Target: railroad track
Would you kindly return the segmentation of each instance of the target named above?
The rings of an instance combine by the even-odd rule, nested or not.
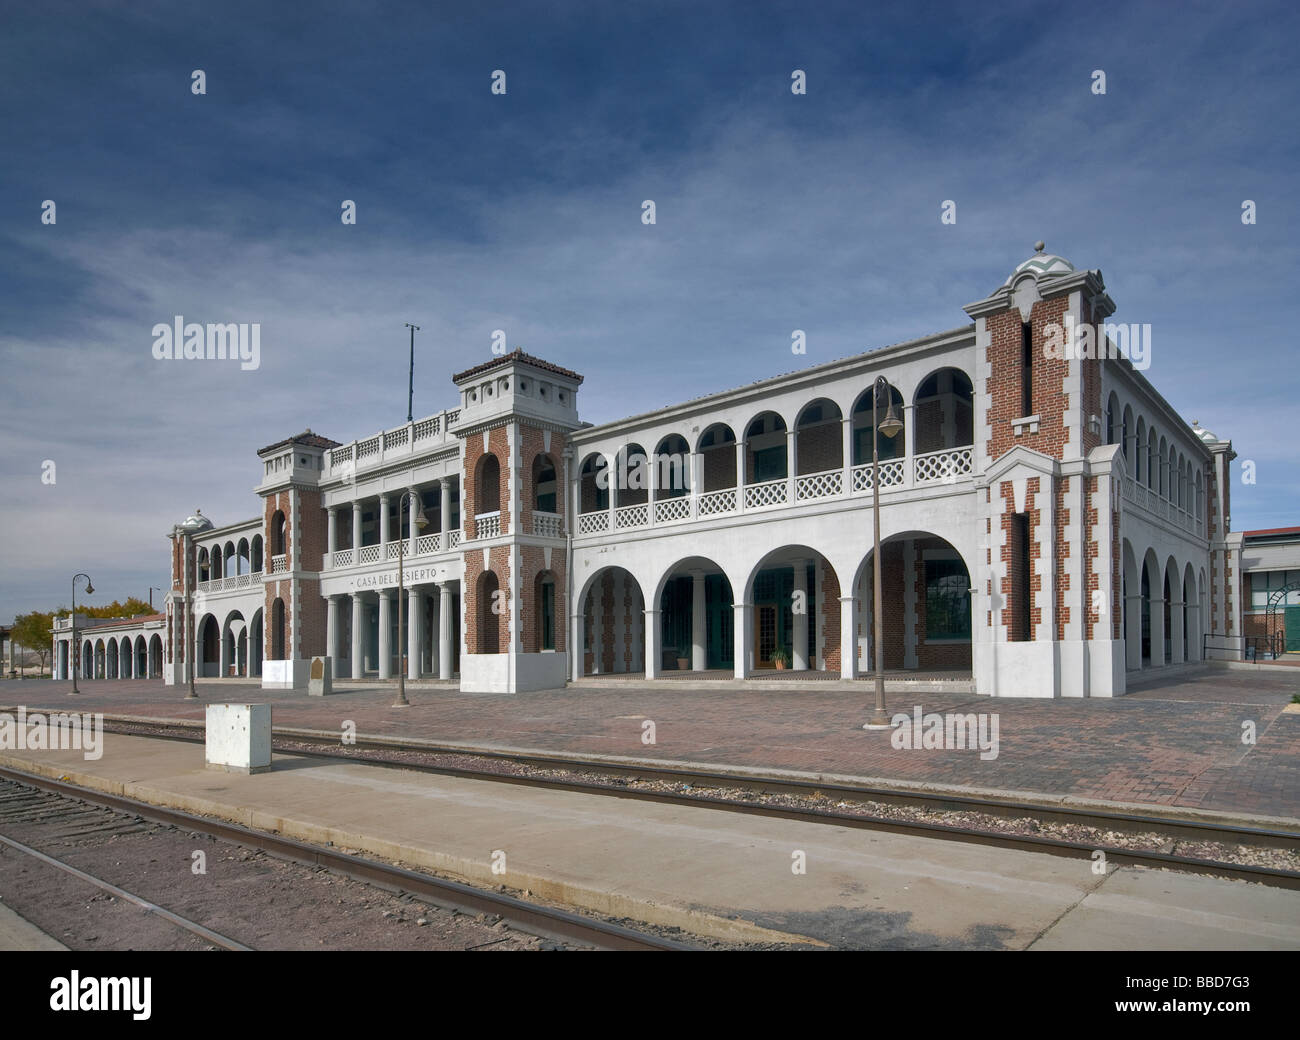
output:
[[[472,886],[229,823],[157,806],[0,766],[0,829],[9,821],[38,821],[52,825],[50,839],[137,833],[144,829],[138,821],[145,820],[225,841],[309,867],[319,868],[397,894],[411,895],[446,908],[495,915],[520,931],[607,950],[683,950],[695,948],[682,942]],[[99,888],[226,950],[247,951],[249,947],[54,857],[0,834],[0,844]]]
[[[561,756],[475,750],[421,742],[358,737],[355,744],[343,746],[335,733],[275,726],[273,748],[282,753],[347,760],[471,779],[573,791],[926,837],[1090,859],[1100,850],[1112,864],[1179,870],[1300,890],[1300,870],[1250,864],[1175,853],[1180,844],[1229,846],[1275,850],[1291,857],[1300,852],[1300,829],[1294,831],[1016,801],[787,778],[742,776],[687,768],[647,766]],[[1085,828],[1096,832],[1100,840],[1077,840],[1003,830],[990,825],[956,825],[882,814],[872,807],[892,807],[923,812],[972,814],[1009,823],[1028,819],[1065,828]],[[149,722],[105,716],[105,731],[203,743],[203,723]],[[1160,848],[1137,848],[1103,838],[1108,834],[1158,837]],[[819,801],[820,805],[789,805],[757,800],[772,796]]]

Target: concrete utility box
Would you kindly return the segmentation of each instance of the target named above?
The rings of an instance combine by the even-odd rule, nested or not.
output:
[[[311,659],[308,688],[309,696],[324,696],[332,693],[332,658],[317,656]]]
[[[271,767],[271,706],[267,704],[212,704],[206,708],[206,764],[208,768],[247,774],[269,771]]]

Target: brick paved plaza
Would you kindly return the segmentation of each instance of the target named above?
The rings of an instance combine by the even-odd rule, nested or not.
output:
[[[460,694],[454,687],[408,687],[409,708],[392,708],[393,689],[377,685],[347,689],[323,699],[231,681],[199,683],[200,703],[183,701],[184,689],[152,681],[82,681],[80,698],[68,697],[69,682],[0,681],[0,704],[201,720],[204,703],[235,700],[273,703],[275,724],[336,730],[352,719],[361,733],[499,746],[790,770],[1247,813],[1300,819],[1300,714],[1283,711],[1300,686],[1300,671],[1212,669],[1145,686],[1122,698],[1075,700],[992,699],[951,693],[889,693],[888,710],[909,712],[919,703],[926,712],[998,713],[1000,750],[996,760],[982,761],[977,751],[913,751],[891,748],[887,733],[861,731],[872,693],[868,683],[849,690],[816,682],[797,690],[679,682],[578,687],[517,695]],[[642,723],[655,721],[657,742],[652,748],[641,743]],[[1258,742],[1244,746],[1240,735],[1245,721],[1254,721]]]

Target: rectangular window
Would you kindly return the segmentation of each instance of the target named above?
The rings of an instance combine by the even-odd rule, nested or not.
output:
[[[555,650],[555,585],[548,581],[542,585],[542,650]]]
[[[926,640],[949,639],[967,639],[971,638],[970,583],[964,566],[959,560],[926,560],[925,565],[926,599]]]
[[[1033,407],[1032,377],[1033,363],[1032,325],[1027,322],[1022,324],[1022,354],[1021,377],[1022,402],[1021,407],[1021,418],[1034,414]]]
[[[1027,641],[1031,640],[1031,572],[1032,564],[1030,549],[1028,515],[1023,513],[1013,515],[1011,535],[1010,558],[1012,577],[1012,612],[1009,639],[1013,641]]]
[[[754,454],[754,470],[756,483],[779,479],[786,476],[786,449],[783,444],[769,448],[756,450]]]

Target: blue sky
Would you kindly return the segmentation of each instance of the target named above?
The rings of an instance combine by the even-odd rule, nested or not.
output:
[[[66,603],[70,574],[89,570],[103,603],[166,583],[169,526],[199,506],[220,525],[257,514],[258,448],[308,427],[344,442],[405,420],[407,321],[418,322],[415,412],[424,415],[456,403],[449,375],[490,357],[490,334],[584,374],[581,415],[596,423],[968,322],[960,307],[994,290],[1040,237],[1077,266],[1102,269],[1119,320],[1153,324],[1152,381],[1181,413],[1217,432],[1258,465],[1258,484],[1233,486],[1233,529],[1300,525],[1294,427],[1297,389],[1291,327],[1297,269],[1297,13],[1292,5],[1146,4],[696,3],[291,4],[3,4],[0,8],[0,368],[6,393],[0,416],[0,616]],[[181,313],[191,320],[261,323],[261,365],[156,362],[150,351],[153,325]],[[790,333],[807,331],[808,357],[791,358]],[[1258,225],[1241,225],[1241,200],[1257,201]],[[340,224],[341,200],[357,201],[357,225]],[[790,93],[791,70],[806,70],[808,95]],[[57,225],[40,223],[42,200],[56,200]],[[191,94],[191,70],[205,70],[207,95]],[[939,222],[944,199],[957,201],[957,224]],[[657,224],[640,223],[642,200],[656,201]],[[1095,68],[1107,72],[1107,95],[1090,92]],[[494,69],[506,71],[506,95],[489,92]],[[56,461],[57,484],[41,483],[43,460]]]

